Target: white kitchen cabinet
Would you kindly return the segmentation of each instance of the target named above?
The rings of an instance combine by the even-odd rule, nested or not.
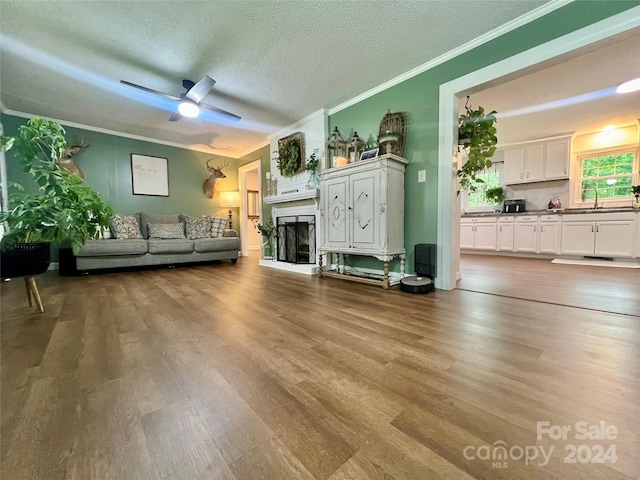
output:
[[[524,178],[524,182],[534,182],[543,180],[543,172],[545,149],[545,144],[532,144],[525,146],[525,158]]]
[[[497,239],[496,234],[497,230],[496,217],[478,217],[474,218],[464,218],[461,222],[460,248],[465,249],[485,250],[494,251],[497,249]]]
[[[570,143],[570,137],[564,138],[547,142],[545,146],[544,171],[544,180],[565,179],[569,178]]]
[[[498,219],[497,232],[497,250],[501,251],[514,252],[514,234],[515,230],[514,221],[514,217],[501,217]]]
[[[633,236],[635,224],[633,221],[610,221],[606,222],[596,222],[595,248],[594,252],[596,256],[609,257],[633,257]]]
[[[529,142],[504,148],[505,176],[505,184],[516,184],[568,178],[570,137],[564,137],[552,140]]]
[[[475,231],[474,224],[470,223],[461,223],[460,230],[460,249],[473,249],[475,246]]]
[[[525,158],[525,151],[524,146],[520,148],[512,148],[504,150],[504,180],[505,184],[516,184],[524,182]]]
[[[581,217],[566,216],[563,220],[561,237],[561,253],[569,255],[612,257],[633,257],[634,251],[636,221],[633,215],[603,214],[592,214]]]
[[[594,254],[595,238],[595,222],[576,221],[566,222],[563,221],[562,228],[562,232],[561,253],[567,255],[578,255],[582,256]]]
[[[383,287],[387,288],[400,279],[390,280],[388,265],[393,258],[401,258],[401,277],[404,273],[404,262],[406,253],[404,246],[404,173],[408,160],[391,154],[387,154],[372,159],[325,170],[321,174],[320,215],[322,226],[322,234],[319,251],[320,267],[320,275],[329,275],[337,272],[322,271],[322,255],[336,253],[340,260],[344,254],[373,256],[384,263]],[[343,273],[341,261],[337,273]],[[356,277],[350,279],[367,281]],[[352,275],[343,277],[348,279]]]
[[[521,216],[516,218],[515,229],[515,252],[532,253],[538,253],[538,216]]]
[[[538,253],[545,254],[556,254],[560,252],[561,224],[559,215],[544,215],[539,217],[538,240]]]

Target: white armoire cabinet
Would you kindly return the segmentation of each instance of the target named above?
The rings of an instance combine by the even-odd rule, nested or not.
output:
[[[406,255],[404,244],[404,172],[409,160],[390,154],[386,154],[375,158],[325,170],[321,174],[320,206],[321,238],[319,250],[320,267],[319,274],[323,276],[339,275],[344,278],[378,284],[382,282],[383,289],[399,282],[404,273],[404,262]],[[349,255],[361,255],[374,257],[384,263],[382,279],[376,279],[374,275],[364,276],[355,275],[353,271],[347,272],[344,266],[344,254]],[[392,280],[389,275],[389,262],[395,258],[401,258],[401,277]],[[323,255],[337,254],[336,270],[330,270],[322,267]]]

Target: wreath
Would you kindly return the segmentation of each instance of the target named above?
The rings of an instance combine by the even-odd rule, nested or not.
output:
[[[283,176],[291,176],[299,172],[301,167],[300,142],[297,138],[288,138],[283,140],[279,146],[278,153],[277,166]]]

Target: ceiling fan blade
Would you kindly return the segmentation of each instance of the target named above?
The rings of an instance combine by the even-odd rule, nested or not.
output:
[[[202,103],[200,103],[199,106],[202,109],[211,111],[225,116],[232,120],[238,121],[242,118],[241,117],[221,109]]]
[[[179,112],[175,112],[170,116],[169,121],[177,121],[182,118],[182,116]]]
[[[120,80],[120,83],[146,92],[161,96],[162,97],[173,100],[179,101],[182,100],[178,97],[168,94],[151,89],[122,80]]]
[[[186,92],[186,98],[193,101],[193,102],[198,103],[208,94],[216,83],[213,79],[206,75],[200,80]]]

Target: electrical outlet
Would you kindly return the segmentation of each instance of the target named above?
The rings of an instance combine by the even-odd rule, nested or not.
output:
[[[426,182],[426,170],[419,170],[418,173],[418,182],[421,183]]]

